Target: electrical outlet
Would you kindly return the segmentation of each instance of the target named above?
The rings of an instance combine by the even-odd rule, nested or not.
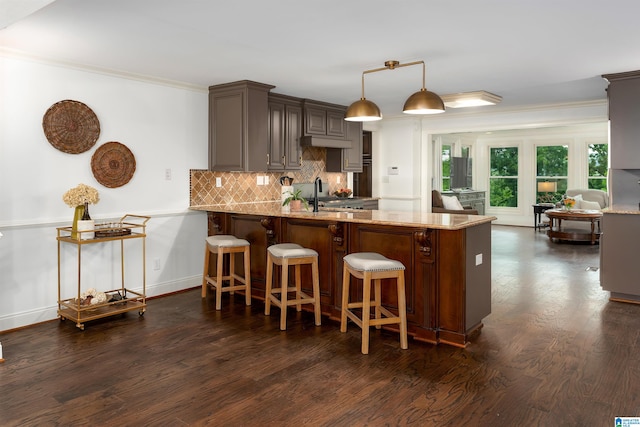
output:
[[[169,168],[168,167],[165,171],[165,180],[171,180],[172,178],[172,170]]]
[[[270,180],[269,176],[264,176],[264,185],[269,185],[270,181]]]
[[[340,184],[341,182],[341,177],[339,176],[337,176],[337,183]]]
[[[257,185],[259,186],[264,185],[264,177],[262,176],[257,176]]]
[[[222,187],[222,184],[221,177],[216,177],[215,182],[216,187]]]
[[[153,269],[156,270],[160,270],[161,265],[160,264],[160,260],[161,259],[157,258],[153,260]]]
[[[475,264],[477,266],[482,264],[483,262],[483,254],[481,253],[476,255]]]

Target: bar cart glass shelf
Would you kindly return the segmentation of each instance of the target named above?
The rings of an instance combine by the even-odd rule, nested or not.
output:
[[[151,217],[127,214],[117,222],[112,223],[96,224],[95,230],[87,231],[74,231],[71,226],[57,228],[58,260],[58,317],[62,320],[73,320],[79,329],[84,330],[84,322],[98,319],[137,310],[141,317],[146,310],[146,225]],[[119,288],[103,291],[107,297],[107,302],[95,304],[83,305],[81,300],[82,288],[81,282],[82,252],[82,246],[102,243],[112,241],[120,241],[121,283]],[[142,239],[142,282],[141,291],[135,291],[125,286],[125,270],[124,265],[125,257],[124,253],[125,241],[132,239]],[[77,246],[77,296],[70,298],[62,299],[61,260],[61,247],[63,243]],[[94,233],[94,237],[90,238],[83,237],[83,233]]]

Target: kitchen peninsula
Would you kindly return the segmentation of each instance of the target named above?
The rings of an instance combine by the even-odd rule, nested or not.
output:
[[[464,347],[483,326],[482,319],[491,313],[491,222],[496,218],[488,216],[443,214],[370,210],[322,210],[318,212],[285,212],[277,201],[218,205],[190,206],[192,210],[206,211],[208,216],[208,234],[232,234],[251,242],[251,273],[253,298],[264,299],[266,268],[266,248],[275,243],[294,242],[319,252],[322,313],[339,322],[343,256],[355,252],[377,252],[403,263],[406,268],[405,272],[409,333],[414,339],[436,344],[443,343]],[[383,293],[383,304],[391,310],[396,308],[395,295]],[[309,276],[302,282],[309,283],[310,272],[303,270],[303,274]],[[358,292],[360,287],[354,286],[354,292]]]

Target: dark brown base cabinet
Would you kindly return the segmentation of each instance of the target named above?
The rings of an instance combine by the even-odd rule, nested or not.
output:
[[[319,253],[319,265],[322,312],[332,320],[340,321],[343,257],[352,252],[377,252],[403,263],[406,267],[405,274],[409,334],[415,339],[435,344],[446,343],[463,348],[482,327],[482,319],[491,313],[491,223],[456,230],[420,228],[350,222],[309,220],[299,218],[277,217],[219,212],[208,212],[208,234],[232,234],[251,242],[251,273],[253,298],[265,299],[266,247],[271,244],[293,242],[315,250]],[[397,306],[395,292],[383,293],[383,304],[393,312]],[[353,297],[361,297],[361,281],[351,278]],[[305,266],[302,271],[304,283],[311,284],[311,270]],[[388,326],[392,330],[398,330],[393,326]],[[239,259],[237,269],[241,268]]]

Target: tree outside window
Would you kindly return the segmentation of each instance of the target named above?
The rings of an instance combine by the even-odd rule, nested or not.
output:
[[[495,147],[490,149],[490,175],[489,202],[491,207],[517,207],[518,181],[518,147]]]
[[[589,144],[588,149],[588,168],[589,172],[588,181],[588,189],[597,189],[607,191],[608,152],[608,144]]]
[[[568,145],[552,145],[550,146],[537,146],[536,151],[536,203],[546,202],[546,203],[559,201],[566,192],[568,183]],[[556,192],[538,192],[538,183],[547,181],[556,183]]]
[[[442,191],[446,191],[450,190],[450,182],[451,160],[451,145],[442,145],[442,154],[441,152],[442,160]]]

